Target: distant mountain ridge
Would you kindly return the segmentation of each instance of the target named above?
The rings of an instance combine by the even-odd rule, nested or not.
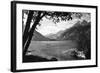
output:
[[[37,41],[57,41],[70,40],[80,40],[80,37],[86,34],[87,34],[86,38],[87,36],[89,40],[91,29],[90,31],[91,24],[90,26],[91,23],[84,20],[82,22],[78,21],[78,22],[74,24],[75,25],[69,28],[70,29],[62,30],[54,34],[49,34],[45,36],[42,35],[42,34],[35,30],[33,36],[32,40]]]
[[[90,25],[91,23],[84,20],[81,22],[82,21],[78,21],[78,22],[74,24],[75,25],[69,28],[70,29],[62,30],[54,34],[50,34],[46,35],[46,37],[51,39],[55,39],[59,41],[66,40],[78,40],[78,38],[77,38],[80,34],[82,31],[87,31],[88,28],[90,31]]]
[[[34,41],[49,41],[51,39],[47,38],[37,31],[35,29],[32,39]]]
[[[90,33],[91,29],[90,30],[91,26],[90,23],[91,25],[91,23],[84,20],[83,22],[78,22],[73,26],[70,28],[65,30],[58,39],[61,40],[80,40],[80,37],[85,36],[89,38],[90,37]]]
[[[51,34],[46,35],[46,37],[52,39],[56,39],[57,41],[57,38],[61,36],[61,34],[65,31],[63,30],[60,31],[54,34],[51,33]]]

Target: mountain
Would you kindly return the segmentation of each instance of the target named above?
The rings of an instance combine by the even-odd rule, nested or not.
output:
[[[75,27],[82,25],[80,26],[85,26],[90,25],[90,22],[88,22],[85,20],[81,21],[83,22],[79,21],[76,23],[75,23],[74,27],[77,26]]]
[[[91,23],[84,20],[83,22],[78,22],[73,26],[71,28],[67,29],[63,32],[59,38],[61,40],[78,40],[76,41],[80,40],[81,37],[84,36],[89,38],[90,37],[90,33],[91,29],[90,31],[91,24],[90,26]]]
[[[91,57],[91,22],[83,21],[84,22],[79,22],[75,24],[75,25],[70,28],[65,30],[64,33],[62,33],[60,37],[57,38],[60,40],[73,40],[77,42],[78,44],[78,48],[77,46],[78,50],[84,51],[85,54],[87,59],[90,59]]]
[[[74,24],[75,25],[69,28],[70,29],[62,30],[54,34],[51,33],[51,34],[46,35],[47,38],[54,39],[58,41],[69,40],[74,40],[79,41],[80,39],[80,37],[81,39],[83,35],[84,37],[84,35],[89,39],[90,38],[90,34],[91,30],[90,31],[91,24],[90,26],[91,23],[84,20],[81,22],[82,21],[78,21],[78,22]],[[86,34],[87,35],[85,35],[85,34]]]
[[[33,41],[49,41],[50,39],[42,35],[42,34],[35,30],[32,38]]]
[[[57,41],[57,38],[65,31],[62,30],[54,34],[50,33],[51,34],[46,35],[46,37],[52,39],[56,39]]]

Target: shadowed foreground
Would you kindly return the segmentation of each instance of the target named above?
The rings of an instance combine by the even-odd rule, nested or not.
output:
[[[57,59],[55,58],[49,59],[51,60],[44,58],[38,56],[28,55],[29,56],[25,56],[23,59],[23,62],[39,62],[52,61],[57,61]]]

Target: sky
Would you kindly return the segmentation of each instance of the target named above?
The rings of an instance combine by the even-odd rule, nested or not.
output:
[[[41,26],[37,26],[37,31],[44,35],[53,34],[57,33],[58,32],[66,29],[69,28],[74,25],[77,20],[74,19],[73,21],[65,21],[67,22],[63,21],[55,24],[55,23],[51,21],[53,20],[49,20],[45,18],[44,17],[43,21],[40,22]]]
[[[58,32],[69,28],[73,26],[77,21],[81,21],[85,19],[85,20],[90,21],[90,17],[88,16],[86,15],[88,14],[84,14],[82,18],[80,19],[74,18],[73,20],[67,21],[62,21],[58,23],[54,24],[56,23],[52,22],[52,20],[49,20],[44,17],[42,20],[43,21],[40,21],[41,26],[37,26],[37,29],[36,30],[40,33],[45,36],[46,35],[50,34],[54,34]],[[28,15],[24,14],[24,26],[26,24],[27,16]],[[31,24],[32,26],[32,23]]]

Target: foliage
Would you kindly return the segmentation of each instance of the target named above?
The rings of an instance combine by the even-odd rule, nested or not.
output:
[[[66,30],[60,37],[62,40],[72,40],[77,41],[78,45],[78,50],[80,51],[84,51],[85,54],[88,60],[90,58],[91,44],[91,23],[84,20],[83,22],[78,22],[72,27]]]

